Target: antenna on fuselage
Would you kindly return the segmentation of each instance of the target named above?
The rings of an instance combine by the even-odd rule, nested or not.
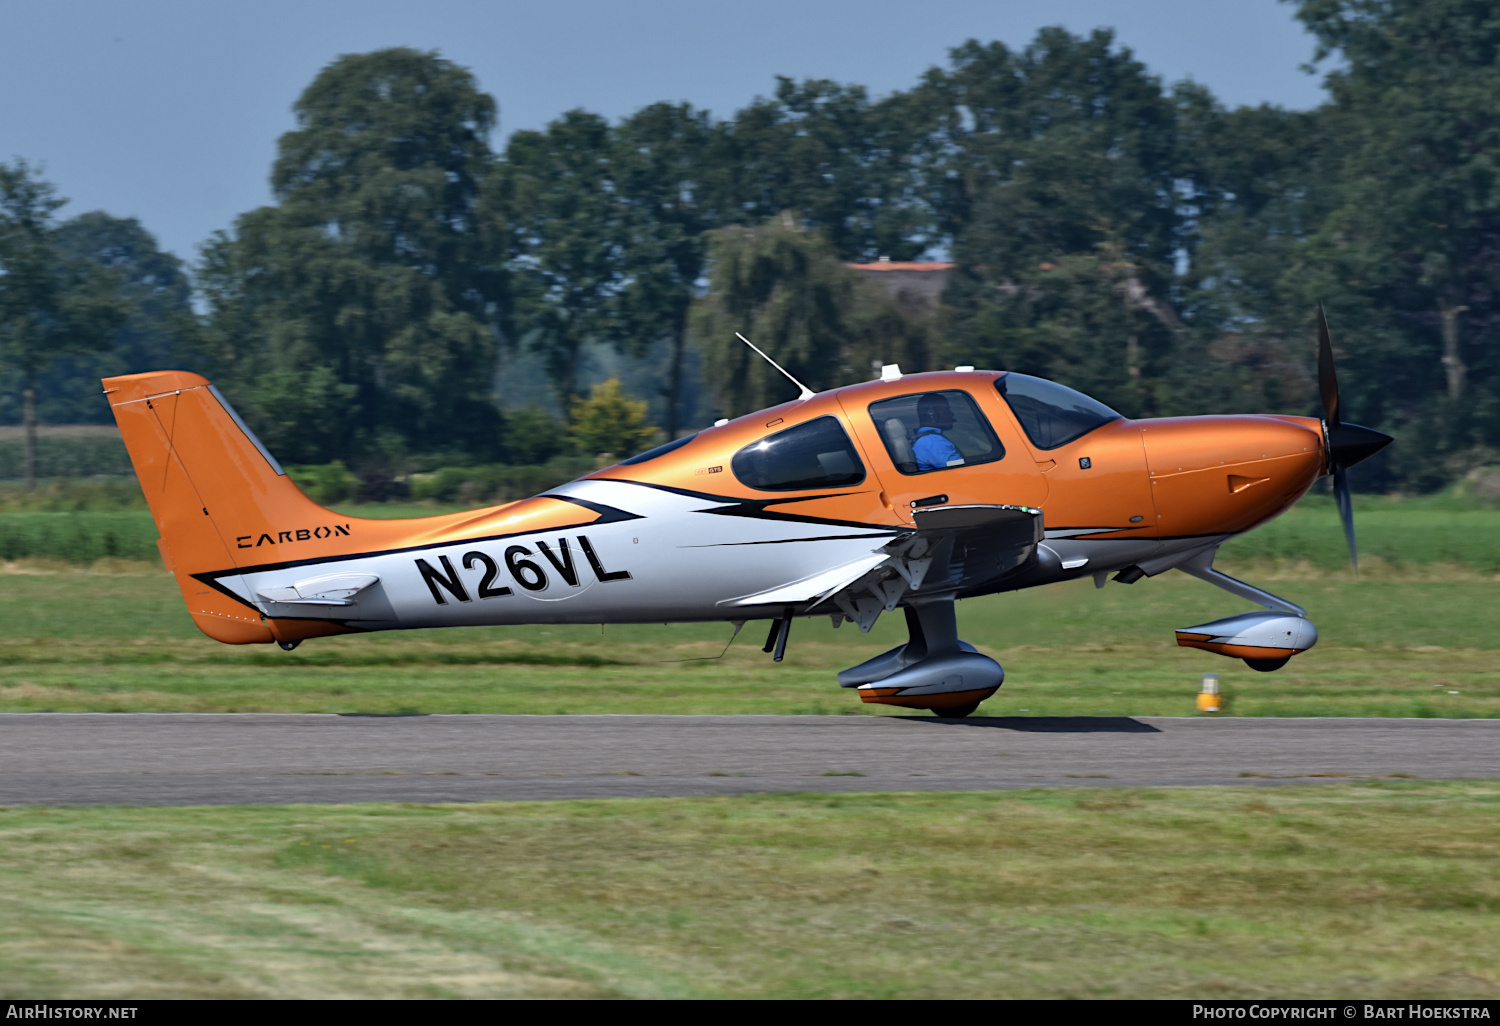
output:
[[[799,401],[811,398],[816,394],[795,378],[775,361],[746,338],[743,334],[736,332],[736,337],[738,338],[769,363],[790,381],[799,388],[800,392],[798,397]]]

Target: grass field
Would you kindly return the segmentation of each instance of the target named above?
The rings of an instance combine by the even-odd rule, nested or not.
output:
[[[101,475],[127,475],[132,471],[128,453],[117,428],[113,424],[37,425],[35,474],[42,478]],[[20,478],[24,472],[24,429],[18,425],[0,425],[0,480]]]
[[[1357,496],[1355,516],[1362,566],[1404,568],[1434,564],[1465,568],[1484,575],[1500,575],[1500,510],[1485,509],[1469,500],[1446,496],[1406,499]],[[1348,550],[1331,497],[1308,496],[1289,513],[1226,544],[1220,551],[1224,561],[1306,562],[1324,569],[1342,569],[1348,565]]]
[[[49,482],[31,494],[14,485],[0,484],[0,561],[42,557],[85,566],[105,556],[157,562],[155,528],[132,480],[101,480],[90,482]],[[1370,575],[1409,572],[1416,568],[1439,566],[1444,574],[1465,573],[1490,577],[1500,575],[1500,510],[1485,508],[1472,499],[1446,495],[1421,498],[1356,497],[1356,513],[1362,565]],[[1327,496],[1308,496],[1290,513],[1226,544],[1221,551],[1222,560],[1335,570],[1346,568],[1349,555],[1335,509]],[[429,516],[465,507],[432,503],[385,503],[338,506],[345,515],[382,519]]]
[[[272,646],[224,647],[197,634],[171,577],[159,571],[111,574],[54,568],[53,572],[0,574],[0,710],[610,713],[877,713],[834,684],[836,671],[905,640],[902,619],[885,615],[869,636],[847,624],[835,632],[826,619],[795,621],[786,661],[778,666],[760,651],[766,624],[751,623],[720,660],[731,629],[718,625],[479,628],[416,631],[317,639],[288,654]],[[1007,684],[981,710],[990,715],[1191,715],[1200,673],[1219,672],[1236,715],[1500,716],[1500,634],[1493,629],[1500,609],[1500,586],[1487,579],[1362,579],[1311,572],[1274,582],[1273,589],[1306,606],[1323,635],[1318,645],[1275,674],[1253,673],[1240,662],[1175,646],[1172,630],[1249,607],[1180,573],[1097,591],[1089,581],[959,603],[960,633],[1007,667]]]
[[[0,809],[0,997],[326,997],[547,996],[1359,998],[1500,997],[1500,784],[1391,782],[1278,788],[1088,789],[974,794],[777,796],[428,806]]]
[[[169,808],[0,808],[0,997],[1300,997],[1500,998],[1500,783],[1388,781],[1271,788],[1096,789],[960,794],[802,795],[484,804]],[[155,540],[148,517],[59,491],[46,508],[22,504],[0,514],[0,555],[31,539],[0,576],[0,710],[607,713],[881,713],[835,685],[833,673],[905,639],[900,617],[885,616],[870,635],[797,620],[783,665],[760,652],[766,625],[752,623],[720,660],[729,628],[703,625],[455,629],[316,639],[293,651],[222,646],[197,634],[172,579],[150,562],[100,550],[108,522],[143,545]],[[1221,566],[1307,606],[1322,641],[1275,675],[1173,644],[1172,630],[1249,607],[1180,573],[1096,591],[1090,581],[960,603],[960,633],[1007,666],[1007,685],[980,710],[989,715],[1191,715],[1200,672],[1221,673],[1234,715],[1500,716],[1500,512],[1423,502],[1360,505],[1365,577],[1351,578],[1333,510],[1316,500],[1226,549]],[[434,508],[379,506],[362,514],[419,515]]]

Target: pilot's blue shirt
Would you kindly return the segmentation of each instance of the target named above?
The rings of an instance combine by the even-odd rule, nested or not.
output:
[[[962,454],[942,433],[938,427],[927,426],[917,429],[915,440],[912,447],[919,471],[925,471],[944,468],[953,465],[961,465],[964,461]]]

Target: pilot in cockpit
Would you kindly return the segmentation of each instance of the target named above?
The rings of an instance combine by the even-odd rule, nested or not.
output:
[[[921,396],[917,406],[919,425],[912,448],[919,472],[963,465],[965,461],[963,455],[944,433],[955,425],[955,418],[946,397],[940,394],[933,393]]]

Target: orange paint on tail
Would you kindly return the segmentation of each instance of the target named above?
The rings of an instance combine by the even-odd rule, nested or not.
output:
[[[174,573],[196,624],[210,637],[229,644],[266,643],[348,632],[348,628],[323,621],[265,618],[259,611],[194,576],[427,544],[494,530],[494,524],[543,522],[594,515],[554,500],[535,499],[504,507],[412,520],[371,520],[348,517],[326,509],[306,497],[204,377],[185,371],[160,371],[104,379],[103,385],[162,540],[158,543],[166,567]]]
[[[233,538],[226,538],[222,529],[223,515],[230,507],[246,501],[263,508],[268,517],[284,519],[313,505],[259,450],[215,396],[205,378],[188,372],[167,371],[106,378],[103,385],[162,540],[158,542],[165,566],[175,574],[194,621],[208,636],[230,644],[268,643],[276,639],[258,612],[193,578],[191,574],[234,567]]]

